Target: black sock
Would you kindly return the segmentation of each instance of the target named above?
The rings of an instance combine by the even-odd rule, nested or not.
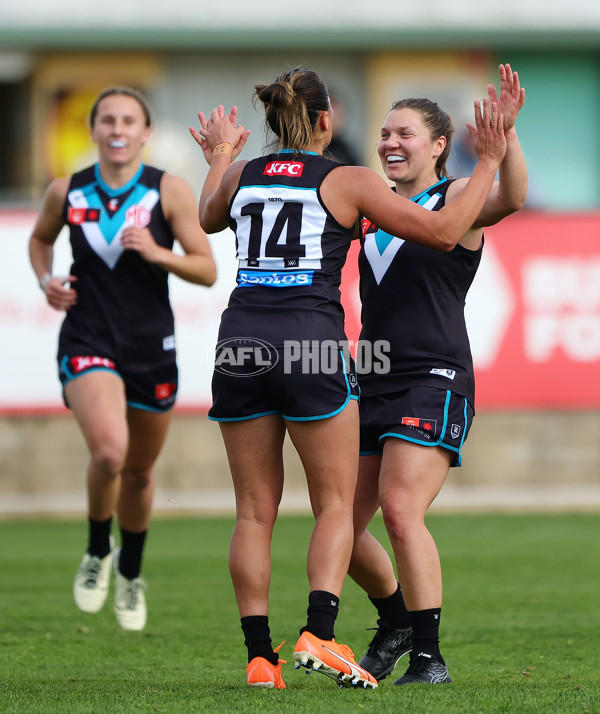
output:
[[[87,552],[91,555],[103,558],[109,554],[111,549],[110,544],[110,537],[112,521],[112,516],[103,521],[97,521],[88,517],[88,548]]]
[[[248,650],[248,664],[254,657],[262,657],[270,661],[273,665],[277,665],[279,660],[278,654],[273,651],[268,620],[268,616],[248,616],[240,618],[241,625],[245,638],[245,644]]]
[[[398,585],[396,592],[390,596],[383,598],[369,598],[372,604],[376,607],[379,617],[390,629],[405,629],[411,626],[410,618],[405,605],[400,585]]]
[[[409,612],[413,630],[413,645],[412,654],[417,655],[421,652],[425,652],[432,655],[435,659],[444,664],[444,661],[439,649],[439,629],[441,613],[441,608],[435,608],[426,610],[414,611]]]
[[[137,533],[125,530],[121,527],[121,535],[122,543],[119,558],[119,572],[129,580],[139,577],[141,570],[142,555],[147,531]]]
[[[307,631],[313,634],[320,639],[329,640],[334,639],[334,627],[339,609],[339,598],[335,595],[326,591],[316,590],[309,593],[309,603],[307,611],[307,625],[301,629],[300,633]]]

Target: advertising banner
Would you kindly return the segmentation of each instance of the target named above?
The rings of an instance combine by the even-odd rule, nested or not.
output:
[[[466,314],[476,373],[476,406],[477,410],[600,409],[600,213],[569,215],[523,211],[486,230],[482,263],[467,298]],[[36,214],[32,211],[0,211],[0,229],[4,254],[0,287],[0,339],[2,359],[2,379],[0,385],[0,413],[52,412],[63,409],[55,357],[57,338],[62,316],[47,306],[29,264],[27,245]],[[210,404],[210,381],[219,320],[235,280],[234,238],[229,231],[210,237],[219,270],[218,282],[210,290],[170,277],[171,296],[176,318],[176,336],[180,373],[180,389],[177,410],[206,410]],[[360,307],[356,261],[358,245],[354,243],[344,270],[342,289],[349,340],[357,340],[360,327]],[[70,248],[66,232],[60,235],[55,248],[55,273],[69,274]]]

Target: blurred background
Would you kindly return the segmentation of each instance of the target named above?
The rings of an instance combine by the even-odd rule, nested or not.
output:
[[[172,5],[154,0],[72,4],[0,0],[0,230],[2,253],[0,292],[0,514],[83,510],[86,451],[73,420],[62,405],[55,364],[56,339],[62,317],[46,306],[28,262],[27,244],[44,189],[53,177],[69,174],[95,161],[96,153],[89,139],[87,116],[96,94],[110,84],[126,84],[144,91],[153,109],[156,126],[144,160],[186,178],[198,195],[208,167],[187,128],[219,104],[239,106],[239,121],[252,131],[244,156],[264,153],[266,145],[261,113],[252,106],[253,87],[298,64],[317,71],[329,85],[336,112],[335,156],[381,171],[375,150],[382,122],[393,101],[405,96],[426,96],[436,101],[453,116],[456,132],[449,170],[456,176],[468,175],[474,163],[464,123],[472,121],[473,101],[486,95],[488,82],[498,84],[498,63],[511,62],[528,94],[516,127],[529,166],[530,188],[526,208],[487,231],[483,262],[468,299],[467,312],[477,377],[477,416],[464,452],[464,467],[453,470],[438,502],[438,508],[600,508],[600,107],[600,5],[583,0],[506,1],[497,7],[471,0],[371,7],[357,0],[305,0],[304,4],[232,0],[224,6],[184,0]],[[233,502],[227,465],[217,427],[205,418],[210,399],[211,361],[219,319],[235,277],[233,236],[226,232],[210,237],[219,267],[219,280],[209,291],[171,278],[181,378],[180,397],[167,444],[159,461],[157,509],[231,509]],[[343,288],[349,337],[355,340],[360,325],[355,256],[352,252],[345,270]],[[302,471],[291,452],[284,508],[306,508]],[[70,251],[66,233],[56,242],[55,273],[69,272]]]

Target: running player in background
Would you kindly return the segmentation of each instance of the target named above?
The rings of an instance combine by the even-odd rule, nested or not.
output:
[[[169,301],[168,276],[170,272],[187,281],[210,287],[216,279],[216,268],[206,233],[200,228],[193,191],[183,179],[142,163],[142,148],[151,136],[151,113],[143,95],[127,87],[109,87],[97,97],[90,114],[91,137],[98,149],[98,163],[68,177],[55,179],[49,186],[29,242],[30,261],[49,306],[66,313],[59,335],[58,365],[65,403],[72,410],[91,454],[87,472],[88,516],[88,545],[75,578],[73,591],[76,604],[85,613],[97,613],[107,598],[111,568],[115,578],[114,612],[122,629],[142,630],[146,623],[145,583],[140,576],[143,550],[150,519],[154,485],[152,470],[165,439],[178,386],[173,315]],[[69,226],[73,260],[69,277],[53,276],[53,246],[64,225]],[[111,525],[116,510],[121,536],[121,549],[113,549]],[[177,239],[186,255],[175,254],[171,248]]]
[[[461,466],[461,451],[474,416],[474,373],[464,314],[465,297],[477,270],[483,250],[483,229],[523,207],[527,192],[527,170],[514,125],[526,97],[517,74],[508,64],[500,66],[500,96],[493,85],[488,86],[489,97],[504,115],[507,150],[498,175],[481,212],[451,252],[443,253],[405,242],[403,232],[389,234],[374,222],[365,219],[359,261],[363,327],[360,339],[368,341],[387,340],[391,367],[385,374],[361,374],[361,456],[355,503],[355,543],[349,573],[365,590],[378,612],[378,630],[360,664],[379,680],[389,675],[402,655],[411,650],[409,668],[394,684],[450,682],[449,673],[438,646],[442,595],[441,569],[437,547],[425,524],[425,513],[442,487],[451,466]],[[377,150],[387,177],[395,183],[394,191],[433,212],[454,205],[467,184],[467,179],[448,179],[445,167],[454,130],[449,116],[429,99],[406,99],[395,103],[384,121]],[[398,580],[385,549],[365,528],[380,505],[395,557]]]
[[[353,543],[352,506],[358,466],[358,394],[354,366],[342,347],[346,342],[339,290],[341,271],[360,216],[431,247],[449,251],[464,234],[480,212],[506,148],[502,120],[494,103],[484,100],[483,114],[477,105],[476,127],[471,127],[479,161],[469,185],[454,205],[439,212],[428,212],[392,192],[376,173],[366,168],[343,166],[322,156],[332,137],[333,115],[326,86],[314,72],[298,68],[280,75],[271,85],[256,85],[256,97],[264,105],[267,126],[278,139],[275,151],[265,157],[231,163],[248,135],[237,123],[237,110],[226,116],[221,105],[208,118],[200,111],[201,129],[190,129],[210,165],[199,204],[201,224],[209,234],[230,227],[235,231],[239,267],[236,286],[222,318],[218,343],[232,352],[239,347],[235,370],[222,370],[224,353],[217,347],[210,418],[219,421],[231,469],[236,497],[236,521],[229,553],[229,565],[248,652],[247,681],[251,686],[284,688],[279,657],[272,645],[268,616],[272,534],[283,489],[283,442],[287,431],[304,465],[315,522],[307,555],[309,589],[307,619],[292,654],[297,667],[315,668],[345,686],[376,688],[376,679],[355,662],[351,649],[334,641],[334,628]],[[251,346],[268,345],[271,369],[259,369],[265,362],[247,358]],[[324,351],[327,364],[319,367]],[[327,348],[338,345],[333,356]]]

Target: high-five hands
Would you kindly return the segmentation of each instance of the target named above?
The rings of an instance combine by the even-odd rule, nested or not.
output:
[[[517,72],[512,70],[511,65],[507,63],[504,65],[499,65],[500,85],[500,94],[498,98],[496,87],[492,84],[488,84],[488,94],[491,102],[498,102],[498,109],[504,116],[504,130],[507,132],[514,127],[518,114],[525,102],[525,89],[521,87],[519,77]]]
[[[467,122],[467,127],[471,136],[478,159],[482,161],[490,160],[498,166],[504,157],[507,145],[504,126],[504,115],[500,112],[498,103],[487,97],[481,102],[475,99],[475,126]]]
[[[213,150],[218,144],[229,143],[233,150],[231,161],[235,160],[242,150],[250,134],[250,130],[245,130],[243,126],[237,124],[237,106],[233,106],[229,114],[225,114],[223,105],[220,105],[210,113],[208,120],[203,112],[198,113],[201,128],[198,130],[193,127],[189,127],[189,131],[202,150],[206,161],[210,165],[213,154]]]

